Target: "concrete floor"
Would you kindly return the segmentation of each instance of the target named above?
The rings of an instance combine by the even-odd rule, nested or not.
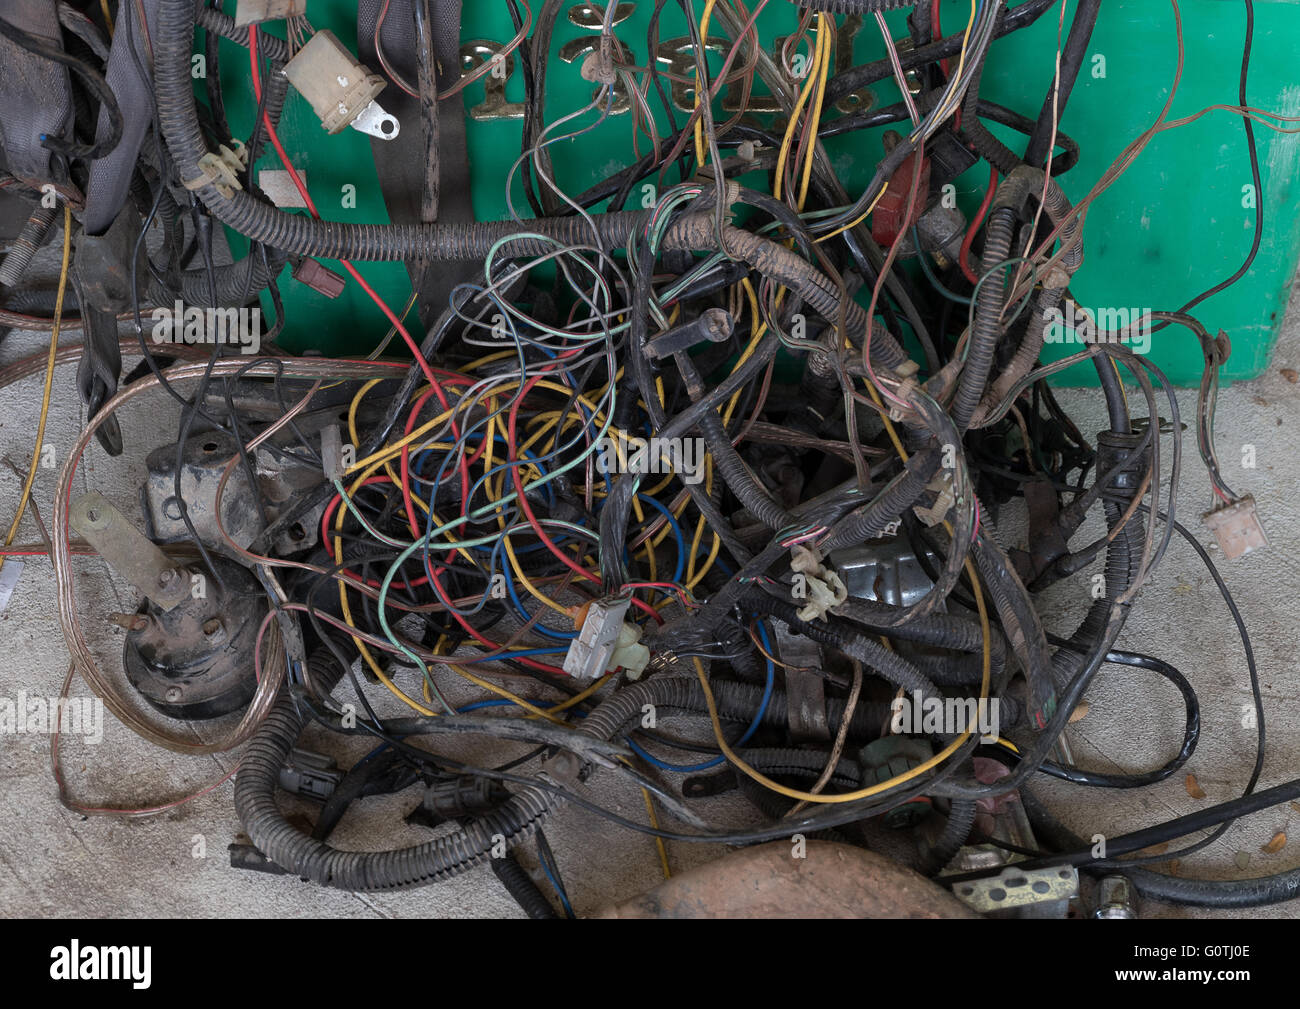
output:
[[[425,917],[518,916],[520,912],[489,870],[482,869],[425,889],[395,894],[352,894],[229,867],[225,848],[240,835],[229,783],[165,814],[140,819],[78,815],[60,806],[52,780],[47,737],[0,735],[4,815],[0,820],[0,913],[16,916],[106,916]],[[1300,765],[1300,622],[1295,615],[1300,583],[1300,390],[1281,371],[1300,368],[1300,287],[1268,374],[1222,392],[1216,426],[1219,454],[1236,489],[1255,494],[1271,546],[1221,566],[1253,635],[1265,698],[1270,749],[1261,788],[1288,780]],[[1189,676],[1201,696],[1203,737],[1190,766],[1207,797],[1190,798],[1182,777],[1136,791],[1102,791],[1048,781],[1037,786],[1066,824],[1082,835],[1122,833],[1239,794],[1253,760],[1254,731],[1242,722],[1250,699],[1244,657],[1223,602],[1195,554],[1175,537],[1161,568],[1139,599],[1120,644],[1170,660]],[[73,797],[84,805],[145,805],[175,799],[209,785],[232,770],[235,757],[187,758],[147,745],[106,715],[102,744],[71,737],[63,744],[63,769]],[[1141,671],[1108,670],[1087,695],[1091,711],[1069,731],[1078,763],[1099,770],[1136,770],[1163,764],[1180,740],[1182,715],[1174,690]],[[613,827],[586,811],[569,806],[548,821],[547,832],[580,916],[649,888],[660,879],[658,856],[649,838]],[[55,695],[68,667],[48,560],[31,558],[0,621],[0,697]],[[1271,809],[1235,824],[1219,842],[1177,868],[1182,875],[1219,878],[1265,875],[1300,864],[1300,806]],[[128,510],[142,481],[144,452],[175,437],[175,411],[160,394],[121,413],[128,454],[114,461],[93,444],[77,477],[79,489],[95,488]],[[121,632],[96,616],[133,607],[132,597],[98,559],[74,559],[79,606],[93,644],[107,668],[120,670]],[[342,847],[390,847],[427,840],[428,831],[403,825],[401,815],[417,803],[414,794],[365,800],[351,810],[331,840]],[[41,383],[33,377],[3,391],[6,408],[0,415],[0,451],[24,469],[31,454]],[[61,464],[82,423],[72,366],[58,368],[46,441]],[[1208,505],[1208,483],[1188,433],[1180,499],[1183,522],[1200,532],[1195,516]],[[1050,629],[1071,630],[1089,601],[1086,574],[1045,594],[1056,610]],[[630,817],[644,816],[640,793],[607,776],[596,781],[593,798]],[[1086,433],[1105,424],[1099,395],[1068,389],[1059,398]],[[42,349],[44,336],[14,333],[0,345],[0,366]],[[676,870],[718,857],[716,845],[669,844]],[[48,523],[58,470],[41,469],[34,498]],[[21,482],[0,466],[0,513],[8,523]],[[745,807],[719,801],[707,809],[711,818],[741,824]],[[1300,901],[1246,913],[1266,917],[1300,917]],[[1298,838],[1272,855],[1260,850],[1279,830]],[[1197,912],[1146,903],[1146,916],[1191,916]],[[1258,469],[1240,470],[1241,445],[1257,446]],[[21,543],[40,539],[30,511],[17,536]],[[488,743],[468,741],[460,748],[470,758],[484,755]],[[1184,416],[1192,415],[1195,393],[1180,394]],[[1014,522],[1004,521],[1003,539],[1015,539]],[[219,725],[195,729],[211,739]],[[1172,329],[1159,340],[1184,338]]]

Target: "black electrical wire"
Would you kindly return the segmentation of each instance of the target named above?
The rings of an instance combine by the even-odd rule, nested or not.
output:
[[[383,718],[355,671],[324,588],[346,583],[344,576],[377,583],[402,552],[388,547],[407,536],[410,486],[371,486],[346,499],[349,515],[329,535],[337,547],[292,553],[310,562],[288,582],[287,595],[307,610],[304,631],[319,639],[344,668],[365,714],[352,727],[301,661],[291,660],[290,696],[322,726],[375,737],[427,781],[463,774],[521,787],[551,803],[563,798],[612,822],[659,838],[742,843],[834,828],[925,796],[953,800],[953,833],[965,839],[973,801],[1020,787],[1036,772],[1095,787],[1139,787],[1166,780],[1193,755],[1200,729],[1199,704],[1188,678],[1159,658],[1115,649],[1139,580],[1159,563],[1174,531],[1193,539],[1175,520],[1181,456],[1176,441],[1172,466],[1160,467],[1157,385],[1178,427],[1178,405],[1165,375],[1125,350],[1093,353],[1112,427],[1093,450],[1043,382],[1049,365],[990,405],[986,376],[1004,373],[1029,296],[1018,307],[1001,305],[994,284],[983,284],[979,339],[970,343],[954,424],[941,403],[949,397],[915,395],[895,418],[911,461],[906,467],[894,458],[862,395],[847,395],[866,370],[857,359],[869,336],[873,382],[893,399],[905,395],[903,338],[914,334],[933,377],[953,355],[956,323],[950,308],[888,257],[863,226],[824,243],[815,240],[855,217],[910,152],[906,142],[877,165],[876,180],[847,210],[849,200],[819,160],[802,217],[786,204],[722,178],[721,150],[749,141],[759,144],[752,166],[732,159],[739,179],[750,168],[772,171],[780,138],[749,123],[730,124],[719,138],[708,105],[701,109],[715,179],[696,165],[655,59],[662,0],[651,13],[648,75],[667,110],[673,134],[639,162],[596,183],[574,201],[583,207],[624,206],[637,183],[657,173],[660,187],[676,165],[693,188],[665,221],[648,214],[594,215],[597,235],[548,187],[543,146],[546,62],[563,3],[545,0],[533,39],[519,53],[525,75],[524,188],[546,237],[501,246],[490,270],[456,295],[420,343],[420,354],[442,368],[480,359],[496,312],[511,312],[513,348],[481,374],[545,376],[563,384],[506,397],[506,405],[474,386],[452,413],[431,403],[410,424],[449,412],[413,449],[410,479],[433,516],[460,513],[475,546],[432,562],[433,545],[399,565],[382,605],[371,591],[357,592],[350,619],[359,635],[386,634],[386,615],[398,610],[416,629],[425,653],[444,634],[451,654],[473,642],[454,616],[478,633],[507,620],[529,632],[552,613],[530,600],[498,600],[484,590],[500,568],[482,543],[501,529],[525,529],[525,510],[563,528],[563,549],[530,531],[514,562],[549,591],[562,577],[561,588],[580,603],[629,584],[674,600],[651,651],[730,664],[709,672],[721,703],[732,688],[749,688],[757,663],[743,631],[750,608],[744,594],[826,649],[827,705],[843,704],[842,660],[834,653],[867,654],[878,672],[937,695],[944,685],[967,686],[979,643],[971,589],[959,580],[968,555],[991,604],[992,696],[1015,701],[1006,685],[1018,665],[1029,680],[1035,729],[1012,775],[992,786],[971,780],[978,739],[969,739],[939,767],[869,798],[805,810],[801,815],[747,830],[708,829],[683,806],[676,815],[690,831],[652,828],[592,802],[578,782],[549,763],[533,774],[515,772],[558,746],[578,755],[592,752],[584,720],[613,717],[603,708],[617,688],[566,712],[566,724],[477,717],[464,724],[511,741],[532,732],[523,755],[491,769],[459,762],[416,744],[438,721]],[[262,273],[274,278],[287,249],[301,255],[311,242],[361,241],[367,258],[466,256],[508,234],[487,226],[470,231],[325,228],[293,215],[275,214],[251,183],[231,201],[205,194],[211,216],[195,208],[192,246],[200,270],[186,269],[190,256],[170,257],[167,274],[145,255],[148,277],[215,302],[242,287],[245,301],[264,287]],[[1031,480],[1046,482],[1062,504],[1071,535],[1096,504],[1106,515],[1108,537],[1067,557],[1069,564],[1107,554],[1106,595],[1069,639],[1049,639],[1032,600],[996,541],[996,507],[957,509],[946,537],[920,526],[913,505],[937,507],[940,448],[961,447],[956,468],[962,494],[1020,495]],[[710,486],[664,481],[681,529],[657,549],[652,538],[663,513],[631,521],[639,497],[662,493],[625,472],[593,485],[591,464],[550,475],[512,504],[498,502],[486,475],[465,492],[438,462],[473,450],[474,441],[560,417],[551,443],[533,450],[541,455],[497,460],[496,473],[569,462],[568,451],[590,450],[594,426],[564,435],[571,418],[590,420],[592,388],[608,387],[606,421],[624,432],[675,439],[701,433],[715,462]],[[1132,774],[1099,774],[1048,759],[1052,745],[1098,670],[1109,662],[1149,669],[1171,681],[1185,698],[1186,726],[1178,754],[1161,768]],[[854,609],[804,624],[789,603],[789,543],[855,547],[900,521],[934,587],[920,605]],[[927,12],[918,11],[912,29],[918,46],[900,58],[962,103],[968,130],[984,118],[1029,136],[1026,159],[1044,158],[1052,94],[1036,121],[978,97],[979,72],[992,40],[1035,21],[1055,0],[988,4],[971,36],[969,65],[946,86],[936,71],[965,42],[962,35],[932,41]],[[209,81],[209,114],[195,116],[189,81],[180,80],[186,14],[178,0],[167,2],[158,28],[160,108],[182,172],[192,168],[204,141],[223,132],[223,96],[219,82]],[[215,353],[193,398],[167,385],[142,336],[138,262],[131,262],[134,316],[147,365],[182,406],[178,447],[200,419],[232,432],[256,494],[253,464],[243,448],[255,424],[236,415],[237,386],[246,372],[220,379],[225,417],[213,418]],[[728,337],[662,362],[643,352],[660,327],[691,324],[703,306],[736,309],[732,288],[746,279],[762,299]],[[424,377],[419,361],[373,396],[359,425],[359,457],[377,453],[395,433]],[[1166,832],[1216,831],[1183,852],[1202,849],[1263,797],[1254,793],[1264,756],[1262,700],[1245,624],[1205,553],[1245,643],[1259,718],[1259,750],[1243,799],[1217,809],[1216,816],[1162,825]],[[144,230],[160,218],[168,236],[182,250],[184,230],[168,188],[176,172],[157,138],[157,173],[140,171],[132,199],[148,210]],[[256,500],[266,528],[252,548],[261,550],[336,494],[331,483],[280,503]],[[720,537],[692,599],[677,599],[656,579],[673,561],[695,563],[692,526]],[[249,251],[246,273],[218,273],[211,248],[216,220],[261,238]],[[1063,53],[1059,110],[1081,65],[1098,5],[1083,0]],[[821,122],[808,142],[902,120],[904,106],[869,110]],[[318,467],[322,454],[296,421],[267,449],[281,459]],[[808,332],[822,356],[795,351],[805,374],[791,381],[778,351],[798,347],[788,329],[790,312],[817,317]],[[825,99],[893,76],[888,60],[836,74]],[[1138,436],[1130,419],[1116,357],[1132,371],[1149,407],[1146,428]],[[775,436],[744,438],[760,420],[769,429],[784,424],[836,448],[806,452]],[[994,207],[995,229],[1011,228],[1004,251],[985,243],[985,259],[1015,263],[1018,214]],[[493,660],[571,698],[580,685],[509,658]],[[632,767],[585,769],[679,800],[655,779]],[[587,566],[584,552],[595,543],[603,586],[573,583],[564,557]],[[553,851],[539,832],[538,857],[567,911],[572,912]],[[765,752],[787,743],[773,700],[757,746]],[[214,41],[239,34],[218,11],[194,15]],[[772,774],[820,773],[826,753],[773,765]],[[654,744],[700,753],[717,751],[660,732],[639,732]],[[1078,144],[1059,132],[1055,173],[1078,161]],[[883,323],[865,317],[858,298],[859,283],[874,290]],[[263,116],[277,116],[264,88],[249,148],[260,148]],[[976,404],[995,419],[966,437],[959,430]],[[274,404],[289,409],[282,366],[270,377]],[[1240,90],[1244,105],[1254,12],[1249,8]],[[437,604],[423,583],[425,561],[437,565]],[[679,0],[697,50],[703,50],[689,0]],[[269,41],[261,53],[265,78],[282,55]],[[632,539],[658,551],[649,563],[627,552]],[[734,700],[723,716],[729,726],[747,724]],[[1246,123],[1257,190],[1260,188],[1255,136]],[[278,330],[285,308],[269,280]],[[877,633],[899,642],[894,652],[875,646]],[[1144,478],[1150,506],[1131,501]],[[858,785],[854,774],[833,779],[836,789]],[[1259,248],[1262,213],[1243,275]],[[508,0],[511,21],[522,24],[518,0]],[[722,219],[730,204],[744,205],[731,223]],[[702,51],[694,59],[699,79],[707,77]],[[1198,434],[1209,425],[1208,409],[1198,411]],[[1013,400],[1023,408],[1014,425],[1007,414]],[[294,619],[276,598],[271,605],[285,620]],[[731,403],[730,424],[713,415]],[[671,164],[666,154],[677,146],[681,155]]]
[[[42,138],[42,146],[70,158],[82,158],[93,160],[105,157],[120,143],[124,127],[123,115],[113,92],[102,75],[86,62],[69,55],[56,46],[19,28],[0,17],[0,34],[32,54],[67,67],[77,74],[108,116],[109,131],[102,141],[86,144],[60,137],[46,136]]]
[[[1047,761],[1038,764],[1038,770],[1052,777],[1086,786],[1123,789],[1145,787],[1167,779],[1185,765],[1195,751],[1200,736],[1200,707],[1196,693],[1185,676],[1171,664],[1151,656],[1125,651],[1110,651],[1105,658],[1105,663],[1122,665],[1156,672],[1175,686],[1182,696],[1186,712],[1186,718],[1183,739],[1176,755],[1158,769],[1146,772],[1120,774],[1088,771]],[[1058,646],[1074,648],[1069,642],[1049,635],[1049,639]]]

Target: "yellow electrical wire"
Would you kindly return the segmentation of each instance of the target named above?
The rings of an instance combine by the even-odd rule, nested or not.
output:
[[[43,441],[52,394],[52,388],[64,302],[70,266],[72,217],[69,205],[64,202],[63,239],[60,271],[45,374],[45,378],[35,443],[30,467],[22,488],[15,515],[5,539],[5,547],[12,545],[30,498],[41,456]],[[0,554],[0,570],[6,558]]]
[[[550,608],[566,617],[570,616],[569,608],[559,603],[542,593],[527,576],[518,562],[509,534],[503,534],[502,539],[507,557],[515,577],[521,581],[527,591],[535,598]]]
[[[775,169],[775,180],[773,190],[774,197],[780,200],[785,168],[798,126],[799,117],[815,86],[820,72],[820,64],[822,53],[822,39],[824,14],[819,14],[817,39],[813,51],[813,63],[806,76],[805,83],[801,90],[791,111],[779,151]],[[814,123],[810,128],[816,130]]]
[[[871,214],[889,187],[888,181],[863,214],[854,220],[815,240],[819,244],[859,225]],[[961,75],[967,54],[968,47],[976,16],[976,0],[971,0],[969,18],[963,38],[955,79]]]
[[[663,837],[655,836],[655,842],[660,861],[662,871],[665,879],[672,879],[672,874],[665,843]],[[649,791],[642,786],[641,791],[643,796],[650,826],[656,830],[660,828],[653,800]]]
[[[704,168],[707,154],[703,134],[703,116],[696,116],[694,128],[694,138],[697,162],[698,168]],[[707,55],[707,32],[713,9],[716,4],[716,0],[707,0],[703,12],[700,23],[700,43],[706,47],[705,51]],[[707,81],[701,82],[697,80],[694,90],[694,109],[699,110],[701,102],[701,91],[707,89]],[[707,59],[706,54],[703,58]]]
[[[864,213],[854,220],[815,240],[815,244],[819,244],[837,236],[845,231],[853,229],[863,222],[873,211],[889,187],[888,181],[882,188],[880,192],[867,208]]]
[[[835,27],[834,18],[824,13],[820,15],[817,39],[819,49],[823,50],[818,76],[818,83],[815,94],[811,125],[809,129],[809,138],[796,205],[797,210],[803,212],[812,174],[812,170],[817,143],[824,98],[832,62]]]

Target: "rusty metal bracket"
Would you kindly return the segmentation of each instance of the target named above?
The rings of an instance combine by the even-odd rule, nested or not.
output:
[[[70,522],[73,529],[95,548],[114,570],[163,611],[172,610],[190,596],[190,581],[184,568],[179,567],[156,545],[144,536],[114,505],[100,494],[93,492],[77,498],[70,507]]]

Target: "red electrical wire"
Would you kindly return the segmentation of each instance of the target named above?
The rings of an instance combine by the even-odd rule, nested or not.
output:
[[[960,267],[967,278],[973,285],[978,284],[979,280],[970,265],[969,258],[974,237],[988,212],[995,194],[998,183],[998,170],[992,167],[989,182],[983,201],[971,223],[962,243],[959,258]]]
[[[431,366],[402,322],[382,298],[366,281],[348,260],[338,260],[341,264],[363,290],[380,309],[408,346],[444,410],[450,410],[449,401]],[[313,218],[320,220],[320,215],[301,178],[291,163],[269,116],[264,111],[263,122],[273,147]],[[249,25],[250,72],[255,98],[260,106],[262,93],[258,57],[258,26]],[[409,482],[404,482],[403,491],[414,537],[420,535],[410,496]],[[467,491],[469,483],[468,463],[462,458],[460,465],[462,485]],[[457,426],[453,420],[452,430],[454,437],[460,437]]]
[[[940,12],[941,0],[931,0],[931,38],[939,39],[943,38],[940,17]],[[945,58],[939,61],[946,79],[949,75],[949,58]]]

